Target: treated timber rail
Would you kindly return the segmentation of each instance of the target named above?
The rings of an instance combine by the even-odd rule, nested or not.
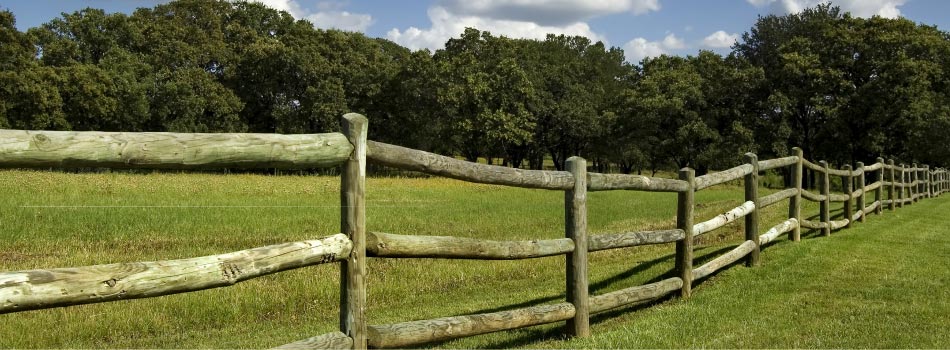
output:
[[[308,168],[340,166],[341,170],[341,233],[314,240],[279,244],[198,258],[0,273],[0,313],[158,296],[226,286],[264,275],[317,264],[340,262],[341,275],[340,330],[285,344],[282,349],[408,347],[431,342],[567,320],[566,334],[579,337],[590,336],[589,315],[671,295],[689,298],[693,283],[743,259],[749,267],[758,264],[760,248],[787,233],[790,240],[799,242],[802,228],[816,229],[825,235],[865,220],[870,213],[880,214],[950,190],[948,171],[914,164],[908,167],[880,158],[874,163],[832,169],[827,162],[810,163],[798,148],[792,156],[763,160],[747,153],[745,164],[696,178],[692,169],[681,169],[678,180],[632,175],[588,173],[584,158],[570,157],[567,171],[525,170],[467,162],[435,154],[367,140],[368,121],[358,114],[346,114],[342,121],[342,133],[298,135],[77,132],[0,130],[0,167],[30,168],[85,167],[192,169],[219,168]],[[367,162],[472,182],[565,192],[565,238],[520,241],[502,241],[446,236],[420,236],[366,231],[365,177]],[[524,307],[512,310],[379,325],[368,324],[366,310],[366,258],[430,258],[496,260],[534,259],[562,255],[566,258],[566,300],[558,303]],[[611,190],[668,192],[677,194],[676,227],[663,230],[589,234],[587,230],[587,192]],[[588,252],[665,243],[676,243],[676,277],[590,296],[587,276]],[[746,192],[742,205],[694,225],[695,192],[742,178]],[[745,239],[740,245],[694,269],[693,239],[741,218],[745,220]],[[789,166],[791,187],[763,196],[758,195],[759,172]],[[760,234],[758,230],[760,210],[788,199],[788,217]],[[818,222],[802,219],[802,199],[819,203]],[[808,170],[815,174],[819,185],[818,194],[802,187]],[[831,220],[830,203],[843,203],[843,218]],[[831,176],[841,179],[841,193],[831,193]]]

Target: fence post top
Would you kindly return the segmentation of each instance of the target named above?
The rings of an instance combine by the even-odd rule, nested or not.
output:
[[[577,156],[572,156],[566,159],[567,162],[573,162],[586,161],[583,157]]]
[[[864,163],[860,161],[857,161],[856,164],[856,168],[860,168],[864,166]]]
[[[824,167],[828,168],[828,162],[824,160],[820,160],[818,163]]]
[[[358,113],[345,113],[342,118],[348,122],[356,124],[359,123],[365,123],[369,120],[363,115]]]

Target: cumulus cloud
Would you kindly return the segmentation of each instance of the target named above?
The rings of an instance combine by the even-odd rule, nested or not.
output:
[[[274,9],[289,12],[295,19],[305,19],[313,23],[314,27],[328,29],[338,29],[352,31],[365,31],[374,21],[371,15],[367,14],[352,13],[341,10],[346,7],[346,1],[322,1],[317,3],[315,11],[305,8],[296,0],[252,0]]]
[[[674,50],[683,49],[687,47],[684,41],[671,33],[659,41],[649,41],[645,38],[639,37],[632,40],[623,45],[623,48],[628,61],[634,63],[639,62],[646,58],[659,56],[665,54],[669,54]]]
[[[405,29],[393,28],[387,34],[388,39],[412,49],[428,48],[433,50],[441,48],[448,39],[458,36],[467,26],[489,31],[494,34],[517,38],[543,39],[548,33],[587,37],[594,41],[606,41],[603,35],[594,32],[586,22],[592,18],[611,14],[624,13],[641,14],[660,9],[659,0],[441,0],[427,10],[431,25],[428,29],[413,27]]]
[[[711,34],[703,39],[702,44],[704,47],[711,48],[727,48],[732,46],[737,40],[739,36],[737,33],[728,33],[722,30],[720,30]]]
[[[801,0],[747,0],[747,2],[757,7],[770,7],[772,12],[785,14],[786,13],[797,13],[809,7],[813,7],[819,4],[829,2],[833,5],[838,6],[844,11],[849,12],[853,15],[859,17],[871,17],[876,15],[887,18],[895,18],[900,17],[901,13],[898,7],[902,6],[907,0]]]
[[[570,0],[442,0],[439,5],[450,12],[458,15],[484,17],[501,20],[530,22],[545,26],[562,26],[584,21],[595,17],[612,14],[629,12],[637,15],[660,10],[659,0],[586,0],[582,1]]]
[[[304,18],[311,22],[315,27],[322,28],[331,28],[352,31],[364,32],[373,22],[372,16],[367,14],[356,14],[345,11],[323,11],[308,15]]]

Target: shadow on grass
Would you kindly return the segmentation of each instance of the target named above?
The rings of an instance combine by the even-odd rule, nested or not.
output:
[[[478,348],[508,348],[525,346],[545,340],[554,339],[563,340],[566,336],[562,325],[561,327],[547,328],[528,327],[519,329],[507,330],[513,338],[483,344]],[[591,296],[613,284],[649,270],[659,264],[672,262],[676,254],[668,254],[661,257],[644,262],[608,278],[590,285]],[[590,321],[592,325],[601,323],[625,314],[639,311],[676,298],[676,292],[672,292],[656,299],[635,303],[599,313],[591,316]],[[550,302],[565,300],[565,294],[561,294],[537,298],[521,303],[476,311],[475,314],[498,312],[539,305]],[[706,262],[737,247],[735,246],[728,246],[717,249],[709,248],[701,248],[696,251],[703,254],[694,257],[695,262]],[[677,275],[675,269],[671,269],[651,279],[644,284],[654,283]],[[447,340],[416,345],[427,348],[443,346],[453,340]],[[698,286],[719,272],[732,266],[732,264],[700,280],[694,281],[694,288]]]

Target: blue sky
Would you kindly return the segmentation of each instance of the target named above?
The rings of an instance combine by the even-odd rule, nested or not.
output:
[[[749,30],[759,15],[791,13],[824,1],[816,0],[526,0],[362,0],[336,1],[307,0],[259,0],[269,6],[287,11],[299,19],[308,19],[318,27],[343,29],[362,32],[369,36],[386,38],[413,49],[439,49],[448,38],[458,35],[465,27],[472,27],[511,37],[542,38],[549,32],[590,37],[624,49],[629,61],[637,62],[644,57],[665,53],[682,55],[693,54],[704,48],[725,54],[738,35]],[[103,8],[108,12],[131,12],[138,7],[149,7],[168,1],[152,0],[1,0],[0,7],[14,12],[21,30],[40,25],[65,12],[71,12],[87,7]],[[832,3],[860,17],[879,15],[886,17],[902,16],[917,22],[934,25],[943,30],[950,30],[950,0],[833,0]]]

